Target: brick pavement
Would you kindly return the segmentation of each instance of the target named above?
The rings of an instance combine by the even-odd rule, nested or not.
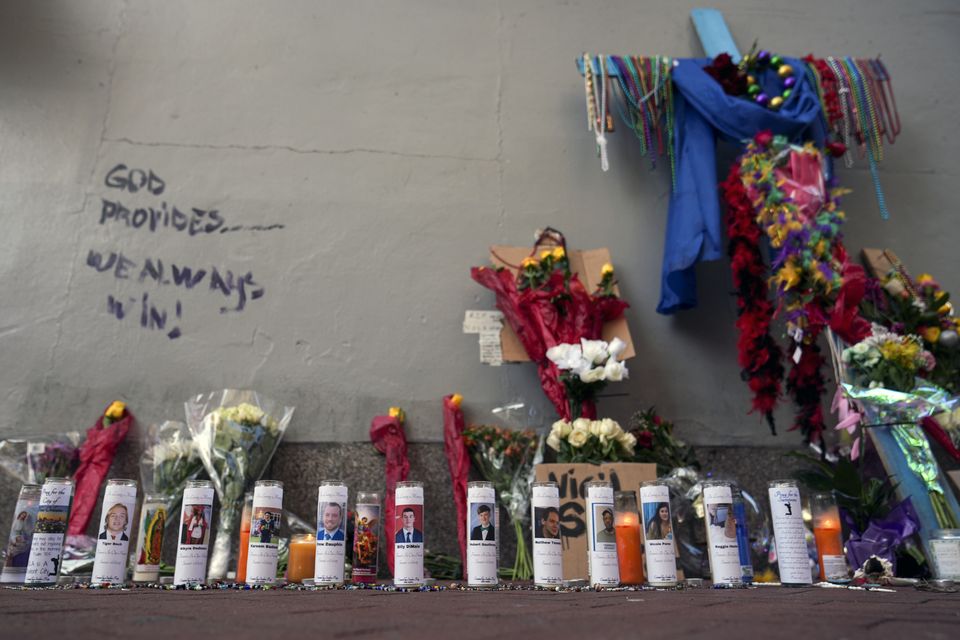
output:
[[[245,591],[70,590],[24,591],[0,589],[0,638],[68,638],[75,640],[123,635],[127,638],[276,638],[280,637],[367,638],[484,638],[527,637],[624,638],[631,637],[712,638],[869,638],[954,639],[960,637],[960,594],[930,593],[903,587],[892,593],[813,588],[797,589],[767,587],[755,589],[618,592],[548,592],[526,591],[476,592],[453,591],[413,593],[370,591]]]

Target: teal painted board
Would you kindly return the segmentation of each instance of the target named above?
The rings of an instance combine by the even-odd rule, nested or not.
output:
[[[615,65],[611,65],[608,60],[607,69],[606,69],[608,77],[618,77],[619,73]],[[599,74],[599,64],[597,56],[591,56],[591,64],[594,75]],[[584,75],[584,67],[585,67],[582,54],[576,61],[577,67],[580,75]]]
[[[734,40],[724,20],[722,12],[716,9],[702,8],[691,10],[691,16],[699,38],[707,57],[711,59],[724,52],[729,53],[734,63],[739,63],[741,56]]]
[[[920,521],[920,535],[927,557],[932,558],[929,542],[934,529],[940,528],[924,482],[911,470],[890,429],[883,427],[877,427],[866,430],[877,450],[885,469],[893,483],[897,484],[896,493],[899,501],[909,497]],[[948,504],[955,517],[960,518],[960,507],[947,479],[941,469],[939,480]]]

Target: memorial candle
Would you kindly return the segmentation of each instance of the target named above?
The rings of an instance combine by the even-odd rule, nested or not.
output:
[[[615,533],[620,582],[625,585],[643,585],[644,579],[642,553],[642,542],[640,528],[640,518],[637,506],[636,492],[632,491],[615,492],[614,500],[615,506]]]
[[[306,579],[313,579],[316,559],[316,538],[311,534],[294,534],[290,540],[287,576],[287,581],[293,583],[301,583]]]
[[[844,554],[839,513],[833,494],[818,493],[811,497],[811,507],[821,580],[846,580],[849,576]]]
[[[248,492],[245,496],[244,505],[241,517],[239,535],[238,560],[235,581],[238,585],[246,582],[246,568],[252,515],[253,499],[253,492]]]

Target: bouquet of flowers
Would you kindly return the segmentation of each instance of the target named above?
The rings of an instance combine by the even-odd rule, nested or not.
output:
[[[80,464],[76,471],[75,480],[74,498],[69,519],[68,536],[82,535],[86,529],[98,501],[101,487],[120,445],[128,433],[134,421],[134,416],[122,401],[114,401],[92,427],[87,430],[85,440],[79,451]]]
[[[857,421],[862,418],[868,426],[888,428],[907,465],[925,486],[934,513],[941,528],[958,527],[957,518],[948,504],[940,477],[940,469],[925,435],[919,424],[925,418],[936,413],[952,411],[958,402],[947,391],[918,377],[929,373],[935,367],[935,360],[931,354],[924,350],[920,338],[914,335],[904,336],[891,332],[879,325],[874,324],[872,335],[852,346],[841,350],[839,359],[846,370],[840,372],[840,379],[849,380],[841,385],[848,398],[858,404],[860,409]]]
[[[637,442],[635,437],[632,433],[624,431],[618,423],[611,419],[593,420],[579,418],[571,423],[563,420],[554,423],[546,440],[546,445],[557,452],[557,461],[561,463],[580,463],[599,464],[606,461],[613,462],[633,459]]]
[[[625,350],[626,344],[618,338],[614,338],[610,343],[600,340],[589,340],[582,338],[578,344],[559,344],[547,350],[546,357],[561,371],[559,378],[566,388],[571,416],[580,417],[584,403],[593,403],[597,393],[605,387],[608,381],[621,381],[628,377],[628,371],[624,363],[618,360],[619,355]]]
[[[20,482],[27,484],[42,484],[47,477],[72,477],[79,463],[79,455],[78,444],[81,436],[77,431],[47,436],[17,436],[0,440],[0,466]]]
[[[204,470],[204,466],[185,423],[177,421],[166,421],[159,425],[151,425],[148,431],[149,446],[145,449],[140,459],[140,469],[141,481],[144,493],[154,493],[168,496],[167,513],[175,513],[182,496],[183,490],[187,482],[194,479]]]
[[[876,280],[861,305],[862,314],[873,322],[880,324],[897,333],[914,335],[922,339],[922,347],[931,353],[935,360],[935,366],[925,375],[929,380],[956,396],[960,393],[960,317],[955,316],[949,293],[943,290],[930,274],[923,274],[913,280],[902,267],[888,274],[881,282]]]
[[[495,293],[497,308],[503,312],[505,320],[518,337],[531,361],[537,364],[542,388],[561,418],[572,420],[581,416],[594,418],[596,411],[591,398],[582,399],[579,405],[570,400],[561,378],[561,371],[547,355],[548,348],[563,344],[574,345],[585,339],[592,341],[600,338],[604,322],[620,317],[628,305],[617,296],[613,265],[607,264],[602,267],[601,280],[595,292],[589,292],[576,274],[572,274],[563,234],[548,228],[540,236],[534,250],[513,272],[505,268],[474,267],[471,271],[472,279]],[[537,246],[544,246],[548,242],[555,246],[541,250],[539,258],[535,256]],[[571,409],[578,409],[580,413],[570,414]]]
[[[902,336],[887,330],[879,325],[874,325],[872,335],[853,346],[843,350],[841,358],[852,374],[852,382],[862,387],[873,388],[883,387],[899,391],[908,392],[915,388],[917,376],[924,376],[934,369],[936,361],[931,353],[923,349],[922,342],[919,336],[913,335]]]
[[[509,517],[513,522],[517,543],[515,561],[510,574],[511,580],[530,580],[533,575],[533,564],[523,527],[530,516],[531,483],[534,479],[534,467],[542,457],[540,438],[534,430],[515,430],[496,426],[472,425],[463,430],[463,439],[470,453],[475,467],[483,479],[492,483]]]
[[[245,390],[224,390],[193,397],[185,403],[187,422],[195,448],[221,502],[208,576],[212,578],[224,578],[230,563],[231,543],[236,537],[245,493],[251,490],[268,465],[293,415],[294,407],[283,407],[253,391]]]
[[[662,418],[653,407],[636,413],[630,419],[631,433],[636,440],[634,460],[638,462],[656,462],[658,476],[665,476],[675,468],[686,467],[698,469],[700,467],[692,448],[673,436],[673,423]]]

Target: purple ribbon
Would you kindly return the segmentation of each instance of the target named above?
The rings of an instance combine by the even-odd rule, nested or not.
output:
[[[849,565],[855,569],[860,568],[873,554],[893,563],[894,573],[896,572],[896,548],[905,540],[919,531],[920,527],[919,520],[910,498],[906,498],[895,507],[883,518],[870,520],[866,529],[861,534],[849,513],[842,511],[843,518],[851,533],[846,545],[846,555]]]

